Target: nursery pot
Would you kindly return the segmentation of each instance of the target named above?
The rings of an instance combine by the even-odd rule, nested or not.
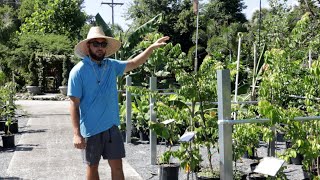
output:
[[[159,179],[162,180],[178,180],[179,178],[179,169],[180,165],[178,164],[170,163],[172,164],[161,164],[159,167]]]
[[[140,141],[149,141],[149,138],[147,133],[143,131],[139,131],[139,137]]]
[[[276,141],[279,142],[285,142],[285,137],[284,139],[285,134],[281,132],[278,132],[276,136]]]
[[[287,149],[292,147],[292,142],[290,141],[286,141],[286,147]]]
[[[37,95],[41,93],[40,87],[36,86],[26,86],[26,88],[29,94],[33,95]]]
[[[14,135],[12,134],[10,135],[4,135],[2,136],[3,148],[11,148],[15,147],[15,142]]]
[[[209,177],[201,176],[197,176],[197,180],[220,180],[220,178]]]
[[[66,96],[67,94],[67,90],[68,86],[59,86],[59,89],[61,94]]]
[[[296,157],[295,158],[291,157],[290,159],[292,164],[298,165],[302,165],[303,156],[302,155],[298,153]]]
[[[256,162],[255,163],[251,163],[250,166],[251,172],[253,172],[258,164],[260,163]]]
[[[249,173],[248,179],[251,180],[266,180],[266,177],[260,174],[254,173]]]
[[[15,122],[11,122],[13,123],[9,126],[9,131],[12,133],[18,133],[18,123],[16,120]],[[8,130],[8,126],[5,126],[5,127],[4,131],[7,132]]]
[[[135,126],[134,128],[133,126],[132,131],[131,137],[133,137],[140,138],[138,130]]]
[[[252,151],[252,155],[249,155],[249,152],[247,151],[244,153],[243,158],[253,159],[257,158],[255,157],[256,151],[256,150],[253,146]]]
[[[126,131],[124,130],[119,131],[121,132],[121,137],[122,135],[123,142],[126,142]]]
[[[4,131],[5,129],[5,121],[0,121],[0,131]]]

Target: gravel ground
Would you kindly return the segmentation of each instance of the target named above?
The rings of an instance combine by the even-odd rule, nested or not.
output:
[[[126,151],[126,159],[133,168],[140,174],[143,179],[147,180],[151,179],[154,180],[159,179],[158,172],[158,165],[150,165],[150,145],[145,142],[142,143],[128,144],[125,145]],[[287,168],[283,171],[286,175],[287,179],[294,180],[300,180],[305,179],[302,172],[301,165],[295,165],[286,163],[283,165]],[[250,164],[256,160],[251,159],[243,158],[237,162],[237,169],[247,174],[251,171],[250,168]],[[260,147],[257,151],[258,157],[267,157],[267,150],[266,145],[262,143]],[[216,150],[214,150],[213,164],[215,168],[218,168],[219,162],[219,156]],[[282,152],[285,146],[285,143],[277,142],[277,148],[276,153]],[[179,180],[183,180],[187,179],[187,174],[181,168],[179,174]],[[167,150],[164,145],[157,145],[157,153],[158,157],[164,150]],[[206,154],[205,148],[201,149],[201,154],[204,155]],[[209,162],[205,162],[201,165],[206,166]],[[190,179],[192,179],[192,175],[189,175]],[[174,147],[178,149],[178,146]]]
[[[150,154],[150,144],[147,142],[141,142],[139,141],[136,143],[125,144],[126,152],[126,159],[133,168],[140,174],[143,179],[148,180],[152,180],[159,179],[158,172],[158,165],[151,165]],[[8,167],[15,150],[19,148],[13,149],[6,149],[2,148],[2,140],[0,137],[0,176],[6,175],[6,171]],[[15,138],[16,144],[19,142],[21,135],[32,132],[32,127],[29,127],[27,124],[28,119],[26,115],[23,111],[18,111],[18,115],[22,116],[18,118],[19,122],[19,133],[15,134]],[[301,165],[294,165],[285,163],[286,169],[284,171],[288,179],[295,180],[300,180],[304,178],[301,169]],[[242,158],[237,164],[237,169],[238,169],[246,173],[250,172],[249,165],[255,160]],[[257,150],[258,157],[266,157],[267,153],[267,149],[265,144],[261,144],[261,147]],[[157,145],[157,156],[161,155],[168,148],[164,145]],[[217,169],[219,162],[219,158],[218,154],[216,150],[214,150],[213,164]],[[182,180],[187,179],[187,175],[181,168],[179,174],[179,179]],[[284,143],[277,143],[277,152],[281,152],[284,148]],[[206,154],[204,149],[201,149],[201,154],[205,155]],[[195,179],[192,175],[189,175],[190,179]],[[205,162],[201,165],[205,165],[209,162]],[[174,149],[179,147],[175,146]]]

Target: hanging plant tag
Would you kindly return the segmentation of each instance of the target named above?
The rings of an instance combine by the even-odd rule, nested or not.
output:
[[[194,136],[195,136],[195,132],[188,132],[184,133],[180,138],[180,141],[183,142],[191,142],[189,141],[193,140]]]
[[[272,176],[276,176],[277,173],[284,163],[286,161],[277,158],[271,157],[266,157],[262,159],[262,160],[255,169],[254,172],[263,174]]]
[[[174,119],[170,119],[166,120],[160,123],[162,123],[166,125],[175,121]]]

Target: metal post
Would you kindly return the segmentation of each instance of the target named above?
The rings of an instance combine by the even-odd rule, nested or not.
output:
[[[232,125],[228,124],[223,124],[223,123],[218,125],[219,127],[219,143],[220,165],[220,179],[223,180],[232,180],[233,178],[232,153]],[[231,88],[230,71],[228,70],[218,70],[217,73],[218,87],[217,85],[218,97],[218,120],[230,120],[231,118]]]
[[[114,26],[114,7],[112,5],[112,27],[113,25],[112,29]],[[112,1],[111,3],[113,4],[114,3],[113,0]]]
[[[256,95],[255,90],[256,92],[255,88],[256,84],[256,79],[254,78],[256,78],[258,73],[257,70],[257,48],[255,42],[254,44],[254,59],[253,66],[254,64],[253,71],[252,85],[251,89],[252,87],[251,97],[251,101],[257,100],[256,99]]]
[[[240,72],[240,62],[241,48],[242,34],[240,33],[238,33],[239,40],[238,45],[237,63],[237,67],[235,68],[237,68],[236,79],[235,86],[235,90],[234,101],[237,102],[238,88],[239,70]]]
[[[156,150],[157,146],[156,148],[157,143],[157,139],[156,134],[153,130],[150,129],[150,146],[151,152],[150,157],[151,161],[151,165],[156,165],[156,159],[157,153],[156,155],[157,149]],[[154,105],[156,100],[152,97],[150,97],[150,121],[156,122],[156,113],[154,109]],[[150,90],[152,91],[156,91],[157,87],[157,78],[155,77],[150,77]]]
[[[112,29],[114,26],[114,7],[117,5],[122,5],[125,3],[114,3],[114,1],[112,0],[112,2],[111,3],[101,2],[101,4],[105,4],[109,5],[112,9],[112,27],[113,25]]]
[[[308,60],[309,68],[313,67],[312,66],[312,52],[310,48],[309,53],[309,62]]]
[[[131,91],[130,93],[127,89],[126,92],[126,143],[131,143],[131,135],[132,125],[131,114],[132,110],[132,106],[131,102],[132,104]],[[127,87],[132,85],[132,78],[130,76],[126,76],[126,85]]]
[[[276,142],[276,127],[274,126],[272,126],[271,129],[274,135],[275,135],[271,141],[269,142],[268,155],[268,156],[275,157],[276,144],[275,140]]]
[[[197,16],[196,21],[196,42],[195,55],[194,70],[195,74],[197,72],[198,66],[198,37],[199,21],[199,5],[197,4],[196,8],[197,6],[196,16],[197,14],[196,18]],[[195,3],[199,3],[198,1]]]

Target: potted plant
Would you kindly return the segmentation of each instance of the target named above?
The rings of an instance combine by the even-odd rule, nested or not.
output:
[[[218,133],[216,110],[217,106],[209,102],[217,101],[216,82],[216,77],[215,70],[223,68],[223,63],[216,60],[211,56],[207,56],[203,61],[198,70],[196,69],[199,67],[194,67],[194,71],[189,72],[184,69],[178,69],[175,74],[176,79],[180,85],[179,91],[177,91],[179,98],[175,99],[175,103],[185,105],[181,106],[188,113],[188,117],[185,121],[187,122],[189,131],[196,132],[195,138],[192,142],[186,143],[181,143],[179,152],[180,156],[181,166],[185,165],[185,168],[190,169],[190,171],[198,173],[199,178],[205,178],[205,172],[209,172],[209,177],[216,174],[212,162],[213,152],[212,154],[212,149],[216,147],[218,140]],[[188,158],[188,162],[185,162],[183,154],[188,154],[189,150],[196,155]],[[204,147],[207,151],[207,156],[200,156],[199,151],[200,147]],[[200,163],[204,160],[205,159],[207,164],[200,167]],[[185,102],[191,102],[191,106],[190,106]]]
[[[145,88],[140,87],[136,87],[130,86],[131,87],[127,87],[130,92],[134,94],[135,94],[134,99],[132,103],[132,110],[133,114],[132,117],[134,129],[133,127],[133,135],[137,136],[141,141],[148,141],[149,139],[148,134],[149,136],[149,127],[148,122],[150,118],[149,111],[149,100],[148,98],[150,94],[149,90]]]
[[[12,118],[10,117],[8,118],[7,119],[5,124],[6,126],[7,127],[4,135],[2,135],[3,148],[11,148],[15,147],[15,142],[14,133],[13,135],[10,131],[10,127],[12,123]]]
[[[126,106],[123,102],[122,105],[120,102],[119,105],[120,108],[119,109],[120,122],[119,129],[120,130],[124,143],[126,140]]]
[[[169,142],[168,145],[169,148],[160,156],[159,161],[159,179],[162,180],[178,180],[179,176],[179,169],[180,165],[177,163],[172,162],[172,157],[175,157],[175,151],[172,150],[173,144],[174,138],[175,140],[175,135],[172,130],[174,125],[174,121],[173,119],[162,122],[150,122],[150,129],[151,129],[159,136]]]
[[[36,57],[35,53],[33,53],[30,58],[28,67],[29,71],[27,83],[28,85],[26,87],[27,90],[30,95],[35,95],[40,94],[41,91],[39,86],[38,69],[37,71],[38,67],[36,61]]]
[[[18,132],[18,124],[17,122],[13,122],[13,118],[15,113],[16,106],[14,104],[13,100],[13,96],[15,93],[15,84],[11,82],[5,84],[5,86],[0,89],[2,109],[1,112],[1,117],[3,117],[5,121],[5,127],[4,129],[5,133],[2,137],[3,145],[4,148],[13,148],[15,145],[14,138],[14,134],[11,133],[14,132]]]
[[[62,80],[63,78],[61,86],[59,86],[59,89],[61,94],[66,96],[67,94],[67,87],[70,70],[70,67],[71,61],[69,56],[65,56],[65,58],[63,58],[63,64],[62,69],[63,71],[62,76]]]

